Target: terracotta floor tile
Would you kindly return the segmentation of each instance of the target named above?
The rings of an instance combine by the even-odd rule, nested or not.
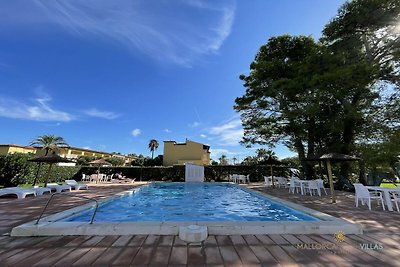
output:
[[[143,244],[145,246],[157,246],[158,242],[160,238],[160,236],[158,235],[148,235],[146,239]]]
[[[124,247],[126,248],[121,248],[122,250],[113,261],[111,264],[111,265],[116,266],[123,266],[130,265],[137,253],[139,249],[139,247]]]
[[[241,260],[244,265],[255,264],[260,264],[260,262],[256,256],[250,248],[246,245],[247,246],[241,245],[235,245],[235,248]]]
[[[57,248],[54,252],[49,254],[45,257],[37,262],[38,263],[33,264],[33,266],[50,266],[56,262],[60,259],[64,257],[69,253],[75,249],[72,248]]]
[[[234,247],[232,246],[220,246],[220,252],[224,262],[226,266],[238,266],[242,264],[241,260]]]
[[[247,241],[245,242],[249,245],[261,245],[261,242],[257,239],[255,235],[244,235],[243,238]]]
[[[148,265],[150,262],[151,261],[154,248],[155,247],[141,247],[135,257],[132,262],[132,265]]]
[[[272,263],[277,263],[277,261],[267,249],[263,246],[250,246],[250,248],[255,255],[261,263],[267,263],[265,264]]]
[[[218,236],[219,235],[215,236],[218,244],[220,246],[232,246],[233,244],[230,238],[228,237],[230,236],[220,236],[222,235]]]
[[[158,246],[155,250],[152,258],[150,262],[151,265],[160,266],[168,265],[169,260],[171,251],[171,246]]]
[[[98,247],[90,249],[87,253],[86,253],[80,257],[79,258],[78,260],[73,263],[73,266],[86,266],[90,265],[96,261],[99,257],[103,255],[103,254],[106,250],[106,248],[96,248]]]
[[[273,240],[266,235],[256,235],[256,237],[262,244],[267,245],[272,245],[270,244],[274,245],[276,243]]]
[[[61,258],[56,262],[52,265],[57,266],[67,266],[71,265],[78,260],[86,253],[91,249],[89,248],[76,248],[65,256]]]
[[[122,235],[124,236],[119,236],[118,239],[110,246],[125,246],[129,243],[133,236],[128,236]]]
[[[206,240],[204,241],[204,245],[207,246],[217,246],[217,242],[215,236],[208,236]]]
[[[108,266],[113,263],[114,259],[122,252],[122,248],[110,247],[99,256],[97,258],[94,262],[93,265],[95,266],[99,266],[103,265]]]
[[[206,263],[208,265],[223,265],[223,260],[218,247],[205,247]]]
[[[105,236],[100,242],[95,245],[98,247],[108,247],[112,245],[119,237],[120,236]]]
[[[240,235],[233,235],[229,236],[231,240],[234,245],[245,245],[247,244],[244,238]]]
[[[172,246],[174,241],[174,236],[160,236],[160,239],[158,245],[161,246]]]
[[[199,265],[203,265],[206,263],[204,255],[201,247],[199,246],[195,247],[191,246],[188,247],[188,252],[187,261],[188,265],[192,266]]]
[[[141,246],[143,244],[147,237],[147,235],[137,235],[133,237],[130,241],[128,245],[129,246]]]
[[[5,266],[11,266],[16,264],[24,260],[28,257],[37,253],[41,250],[39,249],[24,249],[24,250],[11,256],[6,258],[1,261],[1,264]]]
[[[171,252],[169,264],[172,265],[186,265],[187,263],[187,247],[178,246],[174,246]]]

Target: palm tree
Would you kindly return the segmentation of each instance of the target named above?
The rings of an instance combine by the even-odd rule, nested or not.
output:
[[[39,146],[43,149],[45,149],[45,156],[46,154],[47,156],[50,151],[55,152],[59,150],[61,149],[59,148],[65,148],[69,146],[66,142],[63,137],[52,135],[42,135],[33,140],[30,144],[30,146]]]
[[[42,135],[44,136],[39,136],[30,143],[30,146],[39,146],[43,149],[45,149],[45,156],[46,154],[47,156],[50,151],[54,152],[58,151],[61,147],[65,148],[70,146],[66,143],[66,142],[63,137],[52,135]],[[33,182],[33,187],[36,183],[37,179],[41,167],[41,163],[40,162],[34,181]]]
[[[236,165],[236,161],[239,160],[235,157],[232,158],[233,162],[233,165]]]
[[[226,157],[227,159],[226,155],[221,155],[219,159],[220,163],[220,165],[227,165],[228,161],[227,163]]]
[[[149,143],[148,148],[149,148],[151,153],[152,153],[152,160],[154,157],[154,151],[158,148],[159,144],[157,140],[153,139],[151,139]]]

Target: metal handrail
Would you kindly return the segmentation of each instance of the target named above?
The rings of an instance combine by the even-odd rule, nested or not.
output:
[[[96,204],[94,212],[91,219],[90,224],[92,224],[94,220],[99,204],[97,200],[93,198],[81,196],[75,195],[63,194],[57,193],[53,193],[50,197],[40,215],[35,224],[36,225],[38,224],[48,206],[55,195],[61,195],[66,196],[79,198],[84,199],[91,200],[95,201]]]

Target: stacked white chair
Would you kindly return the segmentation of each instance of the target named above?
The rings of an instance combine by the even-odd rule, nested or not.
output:
[[[373,193],[369,191],[368,190],[363,184],[359,183],[354,183],[355,191],[355,203],[357,208],[360,200],[363,205],[366,203],[369,208],[370,211],[371,209],[371,201],[372,199],[376,199],[378,201],[378,205],[381,204],[384,211],[385,207],[381,192],[375,192]]]

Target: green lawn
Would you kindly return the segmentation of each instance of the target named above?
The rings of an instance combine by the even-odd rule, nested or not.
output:
[[[383,187],[392,188],[396,188],[396,186],[392,183],[381,183],[381,185],[379,186]]]

